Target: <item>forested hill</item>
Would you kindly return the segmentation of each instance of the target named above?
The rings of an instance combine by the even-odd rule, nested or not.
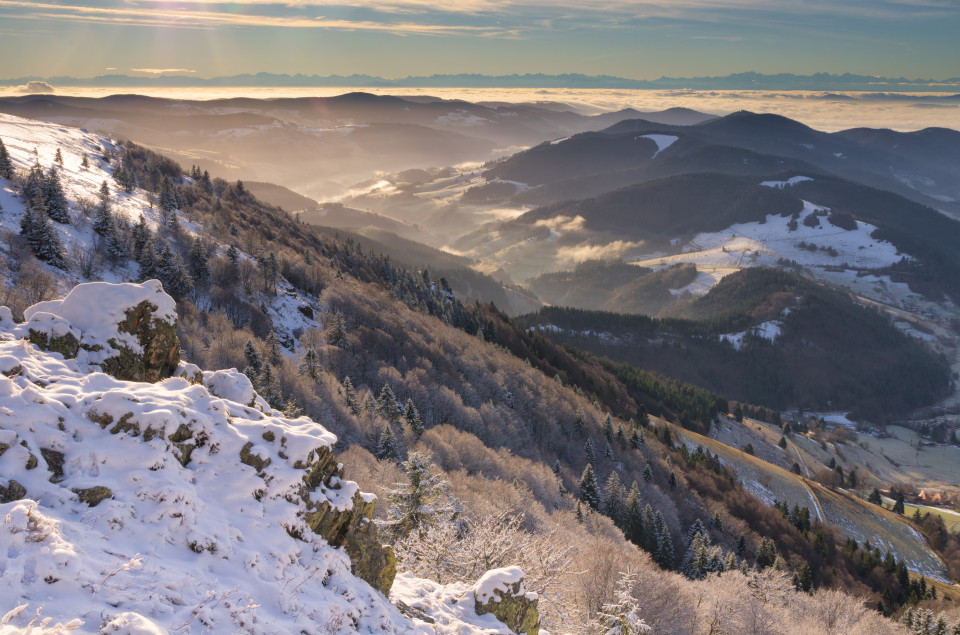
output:
[[[518,323],[551,339],[680,379],[735,399],[774,408],[843,408],[874,421],[883,421],[943,398],[951,384],[948,363],[916,340],[895,328],[885,316],[857,304],[847,295],[784,270],[753,268],[727,276],[704,296],[668,310],[680,317],[660,318],[551,307],[518,319]]]

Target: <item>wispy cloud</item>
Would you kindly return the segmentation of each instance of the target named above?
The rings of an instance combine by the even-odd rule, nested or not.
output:
[[[411,20],[407,21],[336,18],[330,18],[323,15],[279,15],[267,13],[239,13],[201,8],[207,5],[228,4],[224,2],[195,2],[161,3],[150,0],[137,0],[122,6],[106,7],[77,4],[58,4],[17,0],[0,0],[0,8],[20,8],[26,11],[16,16],[22,18],[49,19],[71,21],[174,28],[266,27],[279,28],[326,29],[387,32],[400,35],[460,35],[467,34],[509,37],[516,36],[515,30],[506,27],[465,24],[445,24]],[[290,3],[253,3],[265,6],[289,6]]]
[[[195,73],[195,70],[179,68],[131,68],[129,71],[153,74],[174,73]]]

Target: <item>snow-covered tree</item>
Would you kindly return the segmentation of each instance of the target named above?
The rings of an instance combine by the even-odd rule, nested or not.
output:
[[[412,400],[412,398],[408,398],[404,408],[403,416],[406,421],[416,436],[418,437],[423,434],[425,429],[423,420],[418,410]]]
[[[39,186],[46,205],[49,218],[54,221],[60,223],[65,224],[70,222],[69,211],[69,205],[64,192],[58,171],[52,166]]]
[[[603,499],[603,509],[605,514],[612,519],[615,525],[622,528],[625,524],[626,516],[626,508],[625,503],[626,491],[622,484],[616,471],[612,471],[609,476],[604,486]]]
[[[0,177],[10,179],[13,174],[13,166],[7,150],[1,138],[0,141]]]
[[[600,628],[599,632],[605,635],[637,635],[650,632],[650,628],[640,616],[640,610],[639,601],[633,596],[633,589],[636,582],[636,576],[629,570],[620,574],[617,584],[614,602],[604,604],[597,616]]]
[[[389,423],[383,429],[380,434],[375,453],[375,458],[379,460],[383,460],[400,461],[400,453],[396,438]]]
[[[352,382],[348,376],[344,378],[342,385],[342,392],[346,405],[354,415],[359,415],[361,411],[361,406]]]
[[[169,176],[165,175],[162,178],[158,195],[158,205],[164,210],[168,212],[177,209],[177,199],[173,184]]]
[[[327,332],[327,336],[328,342],[332,345],[342,349],[349,349],[349,343],[344,316],[340,311],[335,311],[331,319]]]
[[[410,452],[408,459],[402,464],[407,475],[408,483],[398,483],[396,489],[387,489],[386,491],[391,507],[389,513],[389,527],[395,537],[402,538],[428,524],[453,517],[459,507],[450,493],[450,485],[441,475],[432,473],[430,464],[432,459],[429,453],[421,451]]]
[[[598,465],[596,453],[592,439],[588,438],[584,446],[584,451],[587,464]]]
[[[189,254],[190,270],[192,275],[195,280],[200,281],[206,280],[209,276],[209,272],[208,261],[206,251],[200,239],[199,235],[194,237]]]
[[[309,347],[305,353],[299,367],[299,373],[308,377],[314,381],[318,380],[322,372],[322,368],[319,356],[315,348]]]
[[[378,395],[376,411],[391,422],[398,422],[403,413],[403,409],[392,390],[388,384],[384,384]]]
[[[591,463],[587,463],[579,481],[580,498],[589,505],[592,509],[596,510],[600,509],[601,500],[598,482]]]

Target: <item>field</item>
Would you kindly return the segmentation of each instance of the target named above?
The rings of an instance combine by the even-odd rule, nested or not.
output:
[[[809,507],[812,514],[823,522],[836,527],[845,535],[863,543],[867,541],[883,550],[890,549],[897,557],[905,560],[912,571],[930,578],[950,583],[946,569],[939,557],[928,547],[922,534],[912,526],[908,519],[866,502],[842,490],[834,491],[718,440],[700,435],[684,429],[675,428],[676,437],[693,449],[699,445],[719,456],[722,463],[732,470],[748,491],[770,504],[777,500]],[[756,453],[765,454],[771,446],[766,439],[774,439],[772,427],[750,420],[739,431],[730,432],[737,424],[731,420],[724,420],[719,435],[729,438],[736,436],[739,442],[750,438]],[[787,452],[793,453],[804,461],[814,463],[808,467],[812,472],[822,468],[820,457],[811,452],[812,448],[820,449],[818,442],[794,434],[786,452],[773,445],[774,450],[784,453],[792,465],[792,457]],[[767,447],[760,452],[757,444],[762,444]],[[780,439],[777,432],[773,443]]]

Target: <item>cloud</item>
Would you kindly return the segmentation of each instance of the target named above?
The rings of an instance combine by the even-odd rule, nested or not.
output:
[[[154,68],[131,68],[129,71],[153,74],[176,73],[195,73],[195,70],[179,68],[164,68],[160,69]]]
[[[26,85],[18,86],[18,90],[19,92],[35,94],[45,94],[54,93],[55,91],[54,87],[48,83],[43,81],[29,81]]]
[[[19,0],[0,0],[0,8],[25,9],[17,18],[48,19],[87,23],[166,28],[208,29],[236,27],[253,27],[374,31],[403,35],[463,35],[468,34],[484,36],[516,37],[515,29],[497,25],[449,24],[413,20],[398,22],[393,18],[380,20],[370,19],[331,18],[321,14],[303,13],[292,15],[281,7],[330,8],[329,5],[282,3],[252,3],[275,8],[275,13],[241,13],[206,9],[208,5],[217,6],[217,2],[176,2],[176,8],[169,8],[170,2],[157,3],[152,0],[131,0],[126,7],[106,7],[77,4],[57,4]],[[347,3],[338,6],[352,6]]]

